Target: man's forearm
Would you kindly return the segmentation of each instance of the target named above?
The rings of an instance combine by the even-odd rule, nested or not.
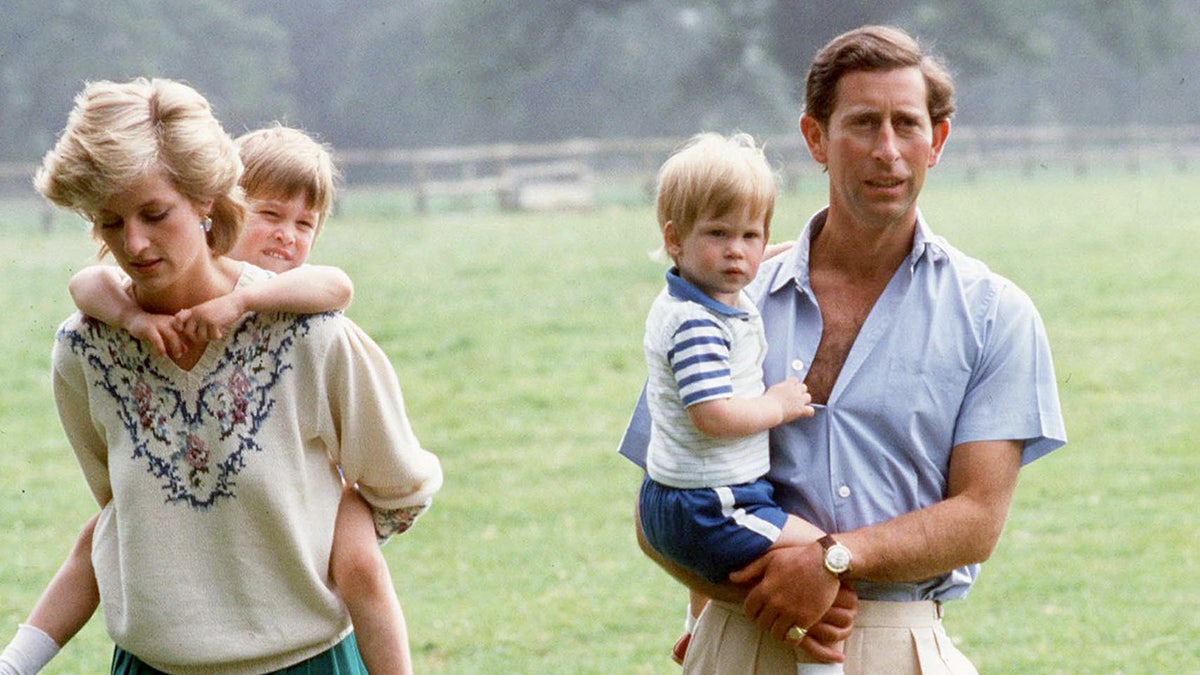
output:
[[[836,539],[852,550],[853,558],[849,578],[885,582],[915,582],[933,578],[965,565],[983,562],[990,556],[998,541],[1007,518],[1020,464],[1020,444],[1016,441],[990,441],[961,445],[952,454],[947,499],[923,509],[909,513],[879,524],[835,535]]]

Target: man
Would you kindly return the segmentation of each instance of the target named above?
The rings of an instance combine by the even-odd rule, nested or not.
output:
[[[899,28],[866,26],[836,37],[813,59],[800,128],[811,155],[829,174],[829,206],[811,219],[792,251],[763,264],[751,294],[760,305],[769,345],[763,372],[767,386],[793,375],[803,378],[813,398],[816,416],[773,429],[771,479],[781,506],[833,535],[813,544],[774,550],[730,578],[741,586],[710,587],[643,549],[677,579],[723,600],[711,603],[693,634],[684,672],[796,673],[792,643],[831,661],[854,601],[838,588],[852,585],[860,601],[845,647],[845,673],[975,673],[974,667],[951,643],[941,625],[942,602],[963,598],[1000,537],[1021,466],[1066,443],[1048,341],[1037,310],[1022,291],[932,233],[916,206],[927,170],[936,165],[949,135],[954,87],[945,69]],[[649,437],[647,417],[639,404],[620,452],[642,462]]]

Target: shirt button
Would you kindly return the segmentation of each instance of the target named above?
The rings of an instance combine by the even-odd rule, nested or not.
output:
[[[838,495],[843,498],[848,498],[851,494],[851,490],[848,485],[843,485],[838,488]]]
[[[799,359],[796,359],[791,362],[791,368],[795,371],[800,372],[804,370],[804,365],[805,365],[803,361]]]

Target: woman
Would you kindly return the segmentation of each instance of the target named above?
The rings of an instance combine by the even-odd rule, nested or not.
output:
[[[76,313],[60,327],[53,355],[55,395],[62,423],[102,511],[95,528],[92,553],[107,630],[116,643],[113,672],[234,673],[297,672],[365,673],[355,647],[347,611],[329,581],[329,555],[344,476],[371,504],[380,537],[404,531],[428,505],[442,478],[438,459],[421,448],[408,423],[396,377],[384,353],[343,315],[248,314],[219,341],[193,345],[169,359],[125,332]],[[264,270],[223,257],[235,242],[244,211],[236,184],[241,170],[238,153],[201,95],[177,81],[136,79],[127,83],[93,82],[78,97],[63,134],[34,179],[42,196],[91,220],[95,234],[130,278],[129,295],[146,311],[169,315],[266,277]]]

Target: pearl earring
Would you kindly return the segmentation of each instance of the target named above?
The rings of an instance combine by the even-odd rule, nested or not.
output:
[[[203,231],[207,233],[211,231],[212,225],[212,221],[210,217],[206,217],[200,222],[200,226]]]

